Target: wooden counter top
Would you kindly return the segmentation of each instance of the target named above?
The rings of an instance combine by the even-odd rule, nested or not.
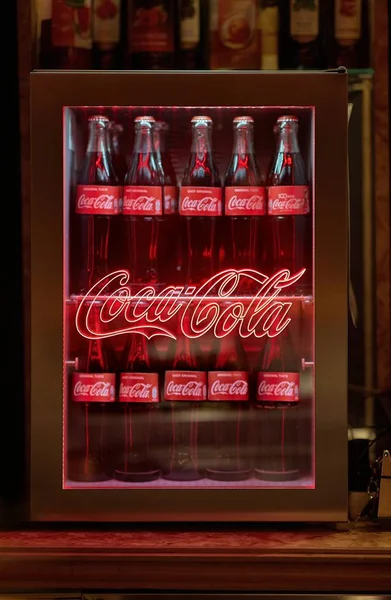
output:
[[[391,531],[375,529],[360,529],[338,532],[331,529],[295,527],[211,531],[139,530],[110,530],[104,527],[97,530],[57,530],[0,531],[0,592],[46,591],[67,592],[106,590],[254,591],[283,592],[305,591],[320,592],[391,592]]]

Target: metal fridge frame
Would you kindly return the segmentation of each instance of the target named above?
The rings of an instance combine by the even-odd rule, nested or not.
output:
[[[347,242],[347,101],[348,77],[345,69],[329,72],[76,72],[35,71],[31,76],[31,138],[32,200],[31,223],[32,237],[31,260],[32,274],[31,297],[31,410],[30,517],[32,521],[190,522],[347,521],[347,509]],[[134,106],[314,106],[316,151],[315,168],[316,217],[315,222],[315,338],[316,376],[315,381],[316,489],[206,489],[62,490],[63,283],[63,106]]]

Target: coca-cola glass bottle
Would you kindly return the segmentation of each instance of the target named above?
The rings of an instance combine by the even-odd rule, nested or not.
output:
[[[76,192],[75,212],[78,216],[76,226],[80,240],[80,246],[75,249],[79,259],[81,278],[79,286],[80,291],[85,291],[108,273],[109,265],[110,239],[110,230],[113,218],[120,213],[121,191],[112,163],[109,149],[108,134],[109,119],[98,114],[89,118],[89,136],[87,150],[81,169]]]
[[[194,344],[182,331],[179,326],[174,357],[171,369],[165,372],[164,398],[170,405],[172,430],[171,447],[171,457],[170,464],[164,476],[167,480],[188,481],[202,479],[202,474],[198,459],[198,435],[200,402],[205,401],[207,397],[207,375],[205,371],[200,370],[197,354],[194,349]],[[188,315],[184,315],[183,319],[189,319]]]
[[[299,427],[299,421],[298,408],[300,396],[300,360],[295,348],[288,327],[278,337],[268,338],[261,353],[258,367],[254,417],[252,421],[254,428],[255,459],[254,466],[255,475],[260,479],[276,481],[287,481],[299,478],[300,474],[300,468],[298,451]]]
[[[69,479],[73,481],[88,482],[97,482],[109,480],[111,476],[111,470],[109,456],[108,425],[108,415],[107,405],[115,401],[115,372],[110,372],[109,357],[104,339],[89,339],[86,357],[80,356],[77,360],[77,370],[72,374],[71,391],[71,400],[67,422],[68,426],[67,469]],[[95,303],[89,308],[92,312],[92,319],[95,331],[100,331],[100,315],[101,305]]]
[[[311,242],[312,224],[310,212],[310,188],[305,165],[298,145],[298,117],[291,115],[278,118],[275,130],[277,137],[277,149],[270,172],[268,183],[268,206],[269,224],[272,234],[271,246],[273,270],[288,269],[292,275],[305,267],[306,271],[297,285],[295,290],[305,292],[312,280],[312,247]]]
[[[127,235],[129,247],[129,265],[133,283],[158,283],[159,279],[158,266],[159,246],[162,242],[160,233],[163,211],[163,177],[154,146],[153,130],[156,120],[150,116],[140,116],[135,119],[135,139],[133,152],[125,179],[123,203],[123,212],[127,225]]]
[[[265,183],[262,177],[255,153],[253,136],[254,124],[253,118],[249,116],[240,116],[233,119],[234,141],[232,154],[225,178],[224,205],[224,211],[226,216],[230,217],[230,230],[231,236],[229,245],[225,250],[230,259],[230,266],[240,269],[247,268],[255,268],[258,263],[265,263],[265,243],[261,249],[263,238],[260,231],[260,217],[266,214],[267,203]]]
[[[120,376],[119,401],[123,409],[123,446],[120,460],[113,476],[120,481],[137,482],[153,481],[160,476],[160,471],[154,460],[153,441],[152,434],[156,416],[156,408],[159,402],[159,379],[157,373],[152,372],[147,340],[144,335],[134,334],[124,350],[123,371]]]
[[[217,260],[216,227],[216,217],[222,216],[222,192],[219,174],[213,159],[212,148],[212,119],[207,116],[196,116],[191,119],[192,133],[192,142],[190,158],[184,175],[180,192],[180,202],[179,211],[180,215],[186,218],[187,258],[188,262],[187,283],[201,283],[207,280],[215,273]]]
[[[227,335],[221,339],[214,370],[208,373],[208,400],[212,415],[211,419],[214,427],[214,440],[215,452],[211,466],[207,470],[207,476],[214,480],[238,481],[247,479],[252,474],[246,444],[248,433],[249,389],[247,363],[246,356],[239,335]]]

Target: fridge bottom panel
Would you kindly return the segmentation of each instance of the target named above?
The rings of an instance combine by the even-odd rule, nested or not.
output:
[[[290,482],[285,479],[281,481],[274,481],[260,480],[256,478],[250,478],[243,481],[214,481],[206,478],[194,481],[178,481],[159,479],[155,481],[131,483],[129,482],[122,482],[114,479],[107,481],[86,483],[67,480],[64,487],[70,489],[125,489],[129,488],[164,489],[212,488],[219,489],[254,489],[273,488],[296,489],[315,489],[314,479],[309,476],[298,478]]]

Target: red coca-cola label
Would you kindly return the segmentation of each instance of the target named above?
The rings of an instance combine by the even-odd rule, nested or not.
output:
[[[158,373],[122,373],[120,377],[119,402],[149,403],[154,403],[159,401],[159,392]]]
[[[207,399],[206,372],[196,371],[167,371],[165,377],[165,400],[170,401],[202,401]]]
[[[266,198],[266,188],[262,187],[225,187],[225,214],[228,216],[250,216],[265,215],[267,203]]]
[[[170,215],[171,214],[176,214],[177,212],[178,192],[178,188],[175,186],[164,186],[163,190],[164,200],[164,214]]]
[[[309,190],[308,186],[272,186],[268,188],[268,214],[273,215],[301,215],[310,213]]]
[[[121,201],[121,188],[117,186],[85,185],[77,185],[76,206],[76,212],[79,214],[104,215],[112,215],[119,214]]]
[[[125,186],[123,192],[123,215],[141,215],[157,216],[162,215],[162,188],[159,186]]]
[[[300,377],[299,373],[279,372],[275,373],[269,372],[259,372],[257,380],[257,401],[266,402],[299,402],[299,383]]]
[[[248,377],[248,373],[244,371],[236,371],[228,372],[212,371],[208,373],[208,400],[213,401],[247,401],[249,398]]]
[[[115,373],[79,373],[77,372],[73,374],[72,385],[72,400],[78,402],[86,402],[84,403],[96,402],[100,403],[105,402],[115,402]]]
[[[222,215],[222,189],[217,187],[199,187],[183,186],[180,191],[180,200],[179,213],[184,216],[203,216],[210,217]]]

